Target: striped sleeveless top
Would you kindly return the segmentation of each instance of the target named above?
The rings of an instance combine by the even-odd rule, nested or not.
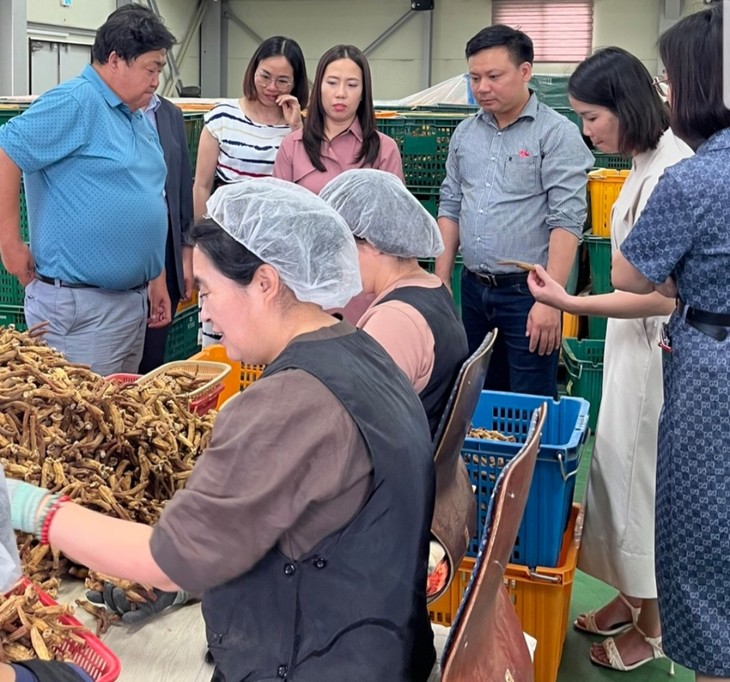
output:
[[[260,124],[254,121],[243,112],[237,98],[220,102],[205,115],[205,126],[209,133],[217,140],[220,149],[216,171],[216,183],[233,183],[247,177],[271,176],[276,155],[282,139],[292,131],[287,124],[279,125]]]

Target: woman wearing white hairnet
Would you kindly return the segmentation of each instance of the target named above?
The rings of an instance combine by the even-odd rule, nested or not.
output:
[[[54,661],[29,660],[10,664],[0,663],[0,682],[91,682],[91,678],[77,665]],[[5,479],[2,467],[0,467],[0,593],[5,593],[13,589],[20,576],[21,572],[16,540],[11,523],[10,503]]]
[[[364,294],[375,294],[375,299],[356,324],[382,345],[408,377],[422,401],[434,436],[457,374],[468,353],[466,335],[451,295],[440,279],[421,269],[417,259],[435,257],[443,251],[443,243],[435,220],[396,177],[386,172],[369,169],[357,169],[344,172],[329,182],[319,195],[345,218],[356,239]]]
[[[356,247],[346,223],[318,197],[285,181],[264,178],[219,189],[208,202],[210,219],[194,228],[194,270],[201,294],[203,318],[210,320],[231,358],[268,366],[260,380],[227,403],[217,417],[209,447],[196,465],[185,489],[174,494],[155,528],[113,519],[61,500],[28,483],[13,482],[12,511],[15,528],[45,534],[52,545],[91,569],[155,585],[160,590],[201,593],[209,648],[215,663],[215,682],[290,679],[305,682],[356,680],[426,681],[435,658],[425,599],[426,565],[434,483],[428,427],[418,396],[381,347],[366,334],[324,313],[322,309],[341,305],[360,289]]]

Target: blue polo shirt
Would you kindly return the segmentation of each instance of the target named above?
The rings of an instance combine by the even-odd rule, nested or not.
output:
[[[48,277],[123,291],[139,286],[160,274],[164,263],[167,215],[163,193],[166,174],[165,162],[157,134],[141,110],[132,113],[89,64],[80,76],[63,83],[41,96],[21,115],[13,118],[0,129],[0,146],[23,172],[27,202],[31,250],[38,272]]]

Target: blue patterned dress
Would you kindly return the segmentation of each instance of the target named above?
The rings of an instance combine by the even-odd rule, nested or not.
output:
[[[659,602],[665,653],[672,659],[701,674],[722,677],[730,677],[730,337],[720,342],[686,324],[675,312],[669,323],[673,353],[664,357],[665,404],[660,418],[656,494],[656,565]],[[676,281],[681,299],[689,306],[715,313],[730,314],[730,129],[722,130],[699,147],[695,156],[680,162],[666,171],[629,236],[620,247],[624,256],[649,280],[661,284],[670,274]]]

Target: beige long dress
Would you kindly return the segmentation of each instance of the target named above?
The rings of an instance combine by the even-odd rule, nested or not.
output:
[[[662,379],[662,352],[657,343],[660,326],[665,316],[631,320],[609,319],[606,336],[602,398],[586,495],[586,515],[578,566],[587,573],[636,598],[656,598],[654,563],[654,509],[658,419],[663,400]],[[633,226],[665,168],[690,155],[691,149],[667,130],[656,149],[634,156],[632,169],[614,206],[611,214],[612,252],[616,250]]]

